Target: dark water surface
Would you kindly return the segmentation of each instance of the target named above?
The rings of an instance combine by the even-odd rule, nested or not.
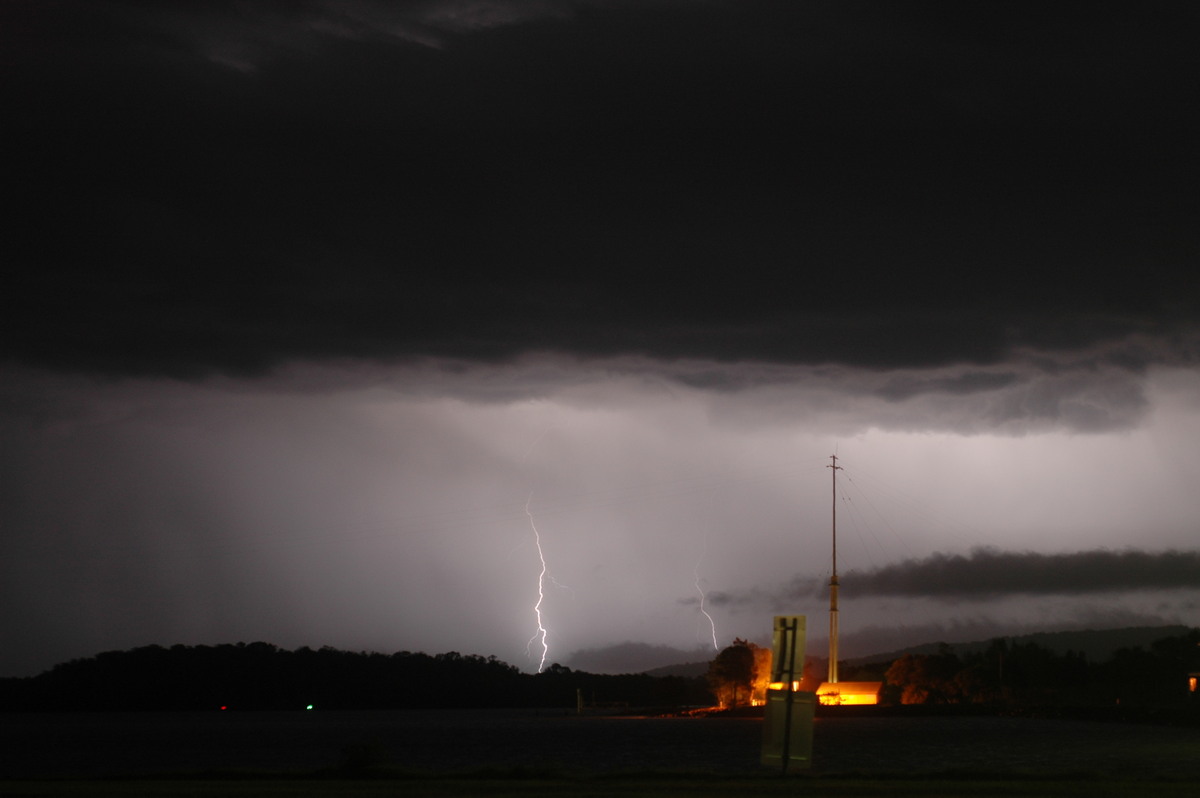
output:
[[[340,766],[348,759],[428,774],[516,768],[582,774],[664,771],[735,775],[760,772],[761,720],[752,718],[655,718],[585,717],[500,711],[396,712],[309,712],[106,713],[0,714],[0,779],[168,774],[239,770],[305,772]],[[1200,778],[1200,729],[1089,721],[983,717],[819,717],[814,728],[812,773],[882,775],[955,771],[1046,776],[1081,773],[1136,778]]]

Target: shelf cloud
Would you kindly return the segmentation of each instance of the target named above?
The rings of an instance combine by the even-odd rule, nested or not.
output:
[[[926,558],[905,560],[870,570],[848,572],[842,575],[843,593],[848,596],[921,596],[943,601],[986,600],[1015,595],[1046,595],[1200,589],[1200,552],[1173,550],[1154,552],[1133,549],[1050,553],[1003,551],[993,548],[977,548],[966,554],[934,554]],[[792,596],[811,596],[827,593],[828,587],[807,579],[795,582],[787,591]],[[710,598],[713,603],[736,600],[719,594]]]

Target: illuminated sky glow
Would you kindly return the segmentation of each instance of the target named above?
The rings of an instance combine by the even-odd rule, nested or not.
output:
[[[542,664],[529,637],[538,558],[531,523],[547,531],[542,605],[552,661],[634,667],[628,643],[674,647],[701,659],[736,637],[766,640],[774,614],[807,614],[823,630],[829,565],[829,454],[839,455],[839,572],[843,655],[1025,631],[1200,622],[1200,282],[1190,278],[1199,252],[1195,10],[1187,3],[1091,6],[1086,14],[1054,4],[577,1],[428,3],[219,4],[153,9],[106,2],[3,5],[1,98],[13,121],[5,190],[9,208],[0,346],[0,675],[29,675],[69,658],[138,645],[266,640],[277,645],[492,654],[532,672]]]

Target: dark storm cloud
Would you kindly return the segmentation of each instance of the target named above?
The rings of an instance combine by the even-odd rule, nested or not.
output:
[[[920,4],[481,2],[150,5],[5,3],[3,100],[9,119],[4,193],[10,208],[2,356],[26,364],[99,373],[156,375],[257,374],[296,359],[436,357],[499,361],[533,351],[892,368],[1005,363],[1015,351],[1075,351],[1143,336],[1149,362],[1193,361],[1197,283],[1178,279],[1197,252],[1194,10],[1188,5]],[[1007,385],[1002,372],[977,372],[930,384],[892,380],[882,394],[898,400],[922,390],[959,393]]]
[[[736,593],[720,590],[707,591],[702,601],[699,596],[691,596],[680,599],[679,604],[686,606],[693,606],[700,607],[702,603],[707,606],[718,607],[725,607],[748,606],[761,602],[766,598],[766,594],[761,591],[753,590],[747,593]]]
[[[1058,554],[1027,552],[1006,552],[988,548],[974,549],[969,556],[938,554],[919,560],[909,560],[871,570],[845,574],[842,579],[845,592],[857,596],[894,596],[927,597],[948,601],[993,599],[1002,596],[1094,593],[1194,589],[1200,585],[1200,551],[1179,551],[1149,552],[1130,549],[1121,551],[1100,550]],[[819,595],[829,589],[815,580],[800,580],[792,588],[793,595]]]
[[[1010,386],[1017,380],[1017,375],[1010,373],[990,373],[975,371],[946,377],[919,377],[908,375],[903,375],[889,380],[879,388],[878,393],[885,398],[896,401],[927,393],[946,393],[958,395],[975,393],[983,391],[992,391]]]

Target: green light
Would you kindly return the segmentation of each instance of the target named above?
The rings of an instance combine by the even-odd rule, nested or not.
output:
[[[314,705],[312,704],[308,704],[306,707],[307,710],[312,710],[314,709]]]

